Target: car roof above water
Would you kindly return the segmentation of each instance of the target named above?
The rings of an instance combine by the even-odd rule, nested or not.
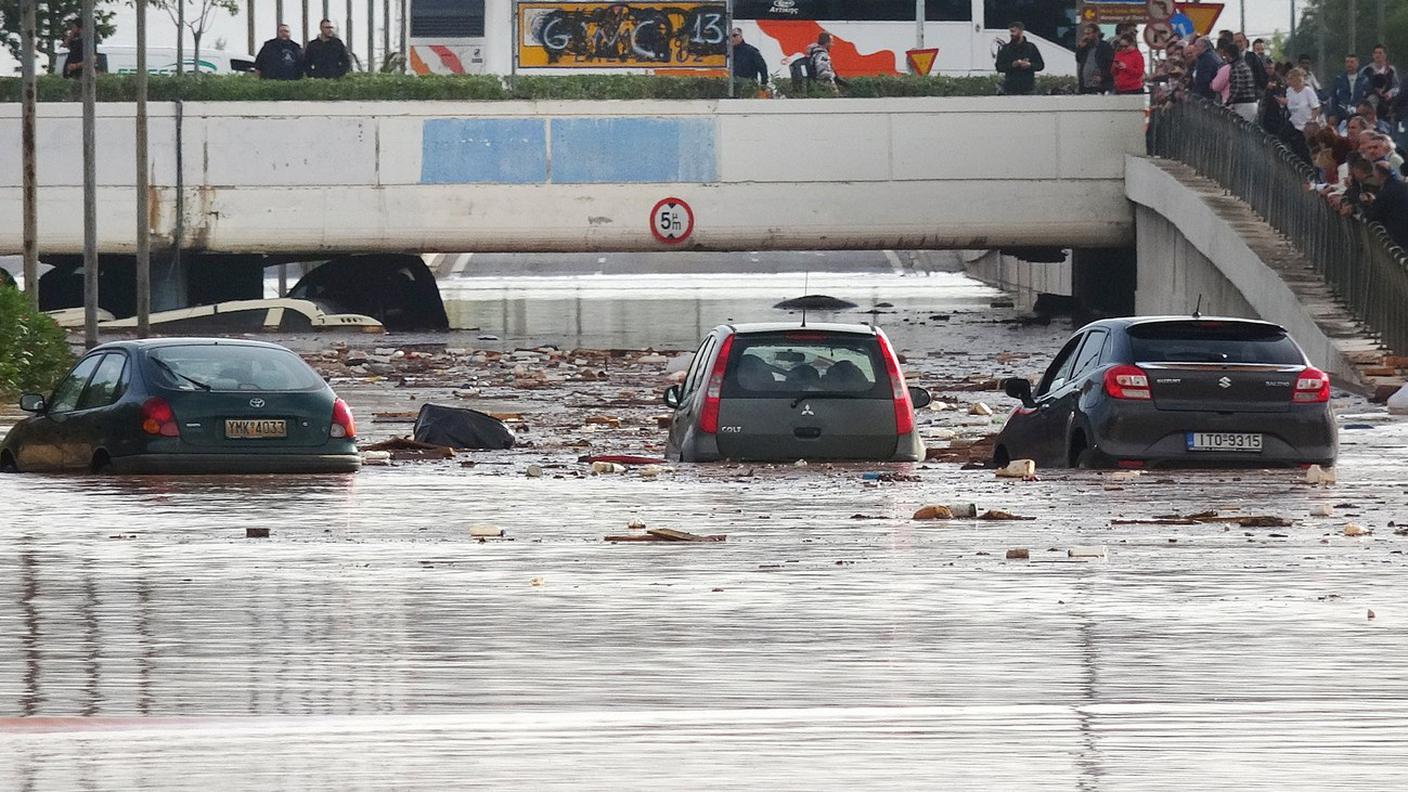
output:
[[[842,323],[811,323],[803,324],[799,322],[757,322],[755,323],[737,323],[725,325],[738,335],[765,334],[784,332],[803,331],[874,336],[878,329],[868,324]]]
[[[128,339],[106,342],[93,349],[115,349],[142,350],[178,346],[225,346],[252,347],[288,351],[286,347],[268,342],[244,339],[195,337],[163,337],[143,339]]]
[[[1176,315],[1161,315],[1159,316],[1134,316],[1100,319],[1085,325],[1080,331],[1099,327],[1121,329],[1128,329],[1140,325],[1166,323],[1194,323],[1199,322],[1237,324],[1276,329],[1286,333],[1285,328],[1277,324],[1258,319],[1252,319],[1240,317]]]

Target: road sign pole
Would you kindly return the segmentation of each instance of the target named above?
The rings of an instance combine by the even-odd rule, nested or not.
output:
[[[725,0],[725,32],[727,87],[727,98],[735,98],[736,92],[734,69],[734,49],[732,41],[733,15],[733,0]]]
[[[921,49],[925,48],[925,35],[924,24],[926,16],[926,0],[916,0],[916,40],[915,49]]]

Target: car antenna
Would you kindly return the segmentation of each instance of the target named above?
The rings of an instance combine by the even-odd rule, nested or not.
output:
[[[804,287],[803,291],[804,295],[809,294],[809,275],[810,273],[809,268],[804,273]],[[804,303],[802,308],[801,319],[801,327],[806,328],[806,307]]]
[[[1200,293],[1198,296],[1196,305],[1194,310],[1192,314],[1192,318],[1196,320],[1201,318],[1201,313],[1200,309],[1203,295]]]

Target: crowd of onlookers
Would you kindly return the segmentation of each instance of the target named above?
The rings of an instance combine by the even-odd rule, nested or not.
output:
[[[1374,46],[1371,60],[1364,65],[1353,52],[1345,57],[1344,69],[1325,87],[1317,79],[1310,56],[1301,55],[1296,63],[1274,60],[1262,38],[1251,41],[1242,33],[1224,30],[1216,38],[1202,37],[1172,41],[1149,68],[1136,40],[1134,23],[1117,25],[1113,42],[1105,39],[1100,25],[1084,25],[1076,52],[1077,92],[1148,94],[1155,110],[1184,100],[1200,100],[1219,105],[1277,138],[1316,172],[1308,188],[1319,192],[1339,214],[1380,222],[1395,242],[1408,250],[1408,171],[1399,152],[1408,142],[1408,96],[1383,44]],[[996,58],[996,68],[1003,76],[1003,94],[1035,93],[1035,73],[1045,68],[1035,45],[1025,39],[1022,26],[1014,23]]]
[[[1408,92],[1400,91],[1400,78],[1383,45],[1374,46],[1370,62],[1362,65],[1357,54],[1346,55],[1343,71],[1326,87],[1317,80],[1310,57],[1302,54],[1296,63],[1271,59],[1262,40],[1249,41],[1240,33],[1221,31],[1216,40],[1206,37],[1173,44],[1154,68],[1150,81],[1154,107],[1192,98],[1220,105],[1282,141],[1296,156],[1314,169],[1315,177],[1307,187],[1320,193],[1338,213],[1381,223],[1395,242],[1408,250],[1408,195],[1403,158],[1397,151],[1408,136]]]

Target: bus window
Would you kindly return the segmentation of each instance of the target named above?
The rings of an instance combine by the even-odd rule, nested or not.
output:
[[[484,0],[412,0],[409,18],[409,35],[414,38],[454,38],[483,37],[485,33]]]
[[[742,20],[815,20],[838,21],[915,21],[916,9],[914,0],[734,0],[734,18]],[[972,15],[971,0],[926,0],[926,20],[931,21],[971,21]]]
[[[1028,33],[1073,50],[1076,45],[1077,13],[1075,0],[985,0],[985,29],[1000,30],[1009,27],[1011,23],[1021,21]]]

